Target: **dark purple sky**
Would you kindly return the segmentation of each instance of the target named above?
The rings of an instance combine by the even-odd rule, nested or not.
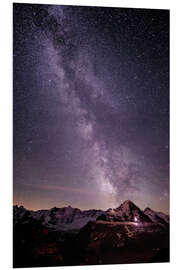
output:
[[[83,209],[92,208],[106,209],[110,207],[117,207],[122,201],[129,199],[142,208],[148,206],[165,212],[169,212],[169,11],[163,10],[63,6],[22,4],[14,4],[14,48],[13,53],[14,75],[14,203],[23,205],[31,209],[49,208],[55,206],[60,207],[69,205]]]

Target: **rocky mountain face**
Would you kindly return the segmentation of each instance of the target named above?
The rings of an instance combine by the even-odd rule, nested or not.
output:
[[[117,221],[124,222],[122,221],[140,222],[152,222],[148,215],[147,215],[138,207],[132,202],[128,200],[115,209],[110,209],[108,210],[99,217],[98,216],[98,220],[113,221]]]
[[[32,267],[51,266],[74,265],[106,264],[123,263],[131,263],[162,262],[169,261],[169,217],[163,213],[157,212],[147,208],[143,211],[131,201],[124,201],[119,207],[105,211],[99,210],[90,210],[82,211],[77,208],[67,207],[59,208],[55,207],[47,210],[30,211],[21,206],[14,206],[13,209],[13,254],[14,267]]]
[[[115,222],[98,221],[94,222],[90,222],[80,230],[75,239],[76,243],[78,243],[79,250],[81,251],[81,264],[104,264],[135,263],[139,263],[156,262],[155,257],[159,258],[159,261],[169,261],[169,238],[168,227],[162,227],[158,225],[151,223],[145,226],[141,223],[140,225],[135,225],[130,222]],[[157,256],[160,252],[161,256]]]
[[[160,212],[156,212],[149,208],[147,208],[144,210],[144,214],[149,217],[149,218],[153,223],[168,224],[169,224],[169,216],[165,214]]]

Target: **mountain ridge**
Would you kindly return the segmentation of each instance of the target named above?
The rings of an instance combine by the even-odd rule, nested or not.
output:
[[[162,225],[167,225],[169,222],[169,216],[161,212],[157,212],[153,210],[148,207],[146,207],[144,211],[142,210],[130,200],[127,200],[121,204],[117,208],[105,210],[93,209],[85,210],[81,210],[78,208],[74,208],[70,206],[58,208],[59,207],[53,207],[48,210],[44,209],[33,211],[35,210],[28,210],[22,206],[13,205],[13,210],[14,226],[18,223],[28,223],[28,219],[35,220],[42,223],[46,227],[53,230],[60,230],[64,231],[77,229],[78,230],[85,226],[88,222],[93,221],[99,220],[113,222],[123,222],[156,223]]]

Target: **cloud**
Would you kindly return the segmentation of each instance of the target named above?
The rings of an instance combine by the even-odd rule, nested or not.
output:
[[[80,188],[69,187],[65,186],[55,185],[50,185],[44,184],[46,185],[40,184],[36,184],[24,183],[23,185],[29,188],[45,190],[50,191],[63,191],[71,193],[83,194],[87,195],[91,195],[100,194],[97,192],[92,191],[92,193],[89,189],[88,191]]]

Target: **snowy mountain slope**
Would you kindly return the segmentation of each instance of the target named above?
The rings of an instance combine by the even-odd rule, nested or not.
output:
[[[80,229],[90,221],[94,221],[97,217],[103,213],[103,211],[101,210],[89,210],[81,211],[80,209],[76,208],[72,208],[71,206],[60,208],[55,207],[48,210],[44,210],[32,211],[26,210],[23,206],[17,207],[19,206],[14,206],[13,211],[14,209],[14,225],[18,222],[27,222],[26,217],[36,220],[42,223],[42,225],[54,230],[67,230]]]

